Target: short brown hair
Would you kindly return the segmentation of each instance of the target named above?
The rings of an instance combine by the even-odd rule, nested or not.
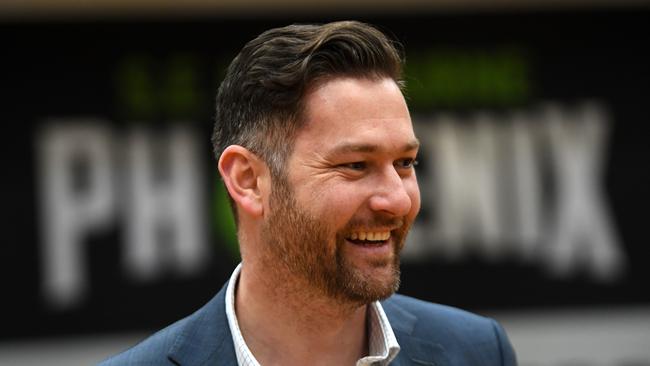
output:
[[[219,88],[216,100],[216,115],[212,141],[217,158],[228,145],[238,144],[250,150],[266,162],[273,176],[283,176],[284,164],[292,149],[295,135],[302,124],[303,101],[306,91],[316,83],[339,76],[374,78],[390,77],[401,86],[402,68],[402,56],[396,47],[396,43],[372,26],[356,21],[343,21],[319,25],[294,25],[268,30],[246,44],[229,66],[225,78]]]

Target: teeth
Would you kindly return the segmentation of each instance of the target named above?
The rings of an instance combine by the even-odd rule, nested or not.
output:
[[[356,232],[352,233],[349,237],[350,240],[359,240],[378,241],[382,241],[386,240],[390,238],[390,231],[386,231],[384,232]]]

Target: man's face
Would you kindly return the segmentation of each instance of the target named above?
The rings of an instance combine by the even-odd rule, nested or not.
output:
[[[396,290],[399,283],[399,253],[403,246],[406,234],[419,209],[420,203],[419,191],[413,166],[417,154],[418,142],[414,135],[408,110],[398,86],[390,79],[374,80],[347,78],[337,78],[320,85],[306,95],[306,122],[297,135],[293,151],[286,164],[286,177],[274,177],[273,190],[269,202],[269,214],[264,224],[263,239],[268,243],[269,257],[275,266],[280,265],[315,289],[320,290],[332,298],[346,302],[366,303],[389,296]]]

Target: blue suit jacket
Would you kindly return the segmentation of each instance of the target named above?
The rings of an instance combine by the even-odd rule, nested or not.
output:
[[[516,365],[514,353],[505,333],[499,324],[493,320],[450,307],[430,303],[400,295],[394,295],[382,303],[401,349],[391,365],[480,366],[509,366]],[[131,365],[136,366],[160,366],[165,365],[198,366],[237,365],[232,338],[225,311],[225,299],[226,285],[215,297],[195,313],[158,332],[132,348],[101,363],[101,366]]]

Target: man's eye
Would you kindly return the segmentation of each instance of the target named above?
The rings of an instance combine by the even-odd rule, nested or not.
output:
[[[342,164],[341,166],[348,169],[355,170],[361,170],[365,169],[367,165],[366,164],[365,162],[354,162],[350,163]]]
[[[409,158],[405,158],[407,159],[402,159],[397,161],[396,164],[399,168],[409,169],[414,167],[418,165],[418,161],[415,159]]]

